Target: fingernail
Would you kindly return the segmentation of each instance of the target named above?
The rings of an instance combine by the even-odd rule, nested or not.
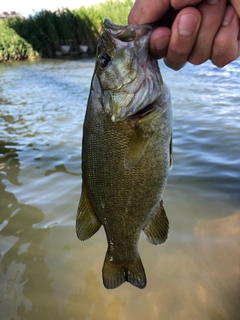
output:
[[[191,14],[184,14],[186,15],[182,15],[179,22],[178,30],[180,35],[183,36],[191,36],[194,32],[198,22],[198,18],[195,15]]]
[[[222,22],[222,26],[225,27],[229,25],[232,20],[234,16],[235,12],[232,8],[233,7],[228,7],[225,14]]]

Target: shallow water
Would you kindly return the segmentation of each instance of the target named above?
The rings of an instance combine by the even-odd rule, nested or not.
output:
[[[20,319],[119,320],[125,319],[232,320],[239,319],[240,311],[240,106],[240,59],[220,70],[208,63],[197,67],[189,65],[177,73],[168,69],[161,63],[162,74],[171,89],[174,117],[174,164],[164,196],[165,207],[170,221],[169,241],[163,246],[152,246],[141,236],[139,248],[148,280],[147,286],[143,291],[126,284],[114,290],[107,291],[102,284],[101,271],[106,249],[106,239],[102,229],[87,242],[80,242],[75,235],[75,216],[81,189],[81,176],[80,163],[82,127],[94,62],[90,57],[79,60],[48,60],[0,65],[0,289],[0,320]]]

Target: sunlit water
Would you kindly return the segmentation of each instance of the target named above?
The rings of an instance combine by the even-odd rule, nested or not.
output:
[[[102,285],[101,271],[106,249],[106,239],[102,229],[87,242],[80,242],[75,235],[75,216],[81,189],[81,176],[80,163],[82,128],[89,88],[95,60],[87,58],[79,60],[50,60],[0,65],[0,289],[0,320],[44,319],[91,320],[159,319],[174,320],[240,320],[240,120],[240,64],[239,60],[220,70],[208,63],[198,67],[189,65],[179,72],[172,71],[161,64],[162,73],[171,90],[174,116],[174,164],[164,196],[165,207],[170,221],[169,241],[163,246],[152,246],[141,236],[139,248],[148,279],[147,287],[142,291],[127,283],[116,289],[108,291]]]

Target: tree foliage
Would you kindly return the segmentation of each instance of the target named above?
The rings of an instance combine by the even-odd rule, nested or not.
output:
[[[32,15],[25,19],[21,18],[16,18],[1,22],[0,29],[0,62],[10,59],[16,60],[30,57],[38,54],[42,57],[54,57],[58,47],[65,44],[73,46],[87,45],[92,53],[95,51],[97,40],[102,29],[102,24],[104,17],[108,18],[117,24],[127,24],[127,16],[133,4],[133,0],[109,0],[90,7],[83,6],[78,9],[70,10],[66,8],[61,8],[54,12],[43,10]]]

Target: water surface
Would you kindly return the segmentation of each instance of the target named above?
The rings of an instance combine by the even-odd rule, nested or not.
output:
[[[189,65],[177,73],[161,65],[162,74],[171,89],[174,118],[174,164],[164,196],[165,207],[170,221],[169,241],[163,246],[152,246],[141,236],[139,248],[148,279],[148,285],[143,291],[126,284],[114,290],[107,291],[102,284],[101,271],[106,249],[106,239],[102,229],[87,242],[80,242],[75,235],[75,216],[81,189],[81,145],[83,121],[94,63],[94,59],[86,58],[79,60],[48,60],[0,65],[0,269],[0,320],[45,319],[92,320],[155,319],[238,320],[240,312],[240,149],[240,60],[236,61],[220,70],[208,63],[197,67]]]

